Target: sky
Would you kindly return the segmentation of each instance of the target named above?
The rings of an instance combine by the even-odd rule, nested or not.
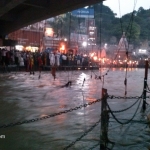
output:
[[[113,12],[117,14],[116,18],[117,17],[119,17],[119,18],[124,15],[133,11],[134,6],[134,2],[138,2],[136,4],[135,10],[137,10],[140,8],[138,7],[143,7],[145,9],[149,9],[150,7],[150,0],[105,0],[103,3],[104,5],[109,7]],[[119,2],[120,4],[120,12],[119,9]],[[120,14],[121,11],[121,16]]]

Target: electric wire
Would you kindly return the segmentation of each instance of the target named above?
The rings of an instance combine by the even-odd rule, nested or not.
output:
[[[137,0],[134,0],[134,5],[133,9],[129,23],[126,30],[126,32],[127,34],[130,26],[130,23],[133,21],[134,13],[137,2]]]
[[[121,12],[120,4],[120,0],[118,0],[119,8],[120,17],[119,21],[120,19],[120,24],[122,33],[123,35],[123,25]]]

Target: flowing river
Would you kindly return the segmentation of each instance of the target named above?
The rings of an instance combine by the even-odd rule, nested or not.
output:
[[[13,72],[6,74],[7,73],[0,74],[0,146],[0,150],[62,150],[75,141],[73,145],[67,149],[72,150],[87,150],[91,149],[95,150],[99,150],[100,130],[101,122],[96,124],[100,120],[101,112],[101,102],[97,102],[86,107],[76,108],[78,110],[73,110],[70,112],[61,113],[56,115],[50,116],[47,119],[45,116],[61,112],[96,100],[101,98],[102,87],[107,89],[108,95],[120,96],[124,97],[125,89],[124,81],[125,77],[125,69],[122,68],[118,69],[112,68],[104,78],[104,82],[99,79],[95,79],[95,75],[105,74],[107,69],[102,69],[101,71],[95,70],[92,72],[89,70],[67,71],[60,71],[56,73],[56,79],[54,80],[49,72],[42,72],[40,80],[38,77],[39,73],[37,72],[33,75],[31,75],[27,72]],[[146,120],[146,115],[150,113],[150,108],[148,104],[145,114],[141,113],[142,102],[137,111],[138,103],[131,108],[125,111],[114,114],[119,121],[125,122],[131,119],[137,109],[136,115],[130,123],[123,125],[117,123],[115,119],[110,115],[108,131],[108,137],[110,141],[114,142],[113,149],[111,143],[108,144],[108,148],[115,150],[150,150],[150,128],[145,124]],[[127,75],[127,97],[134,96],[141,96],[143,90],[144,78],[144,69],[129,69]],[[114,111],[125,109],[132,105],[138,98],[127,99],[123,98],[118,99],[114,98],[112,99],[107,99],[110,108]],[[11,126],[6,128],[2,128],[4,124],[16,123],[24,121],[27,120],[33,120],[31,121],[27,121],[20,125]],[[63,87],[68,81],[72,81],[72,85],[67,87]],[[92,127],[94,128],[80,139],[79,138],[91,128]],[[150,83],[150,76],[148,76],[148,86]],[[147,103],[150,104],[150,99],[146,99]],[[5,134],[5,138],[1,136]],[[149,96],[150,92],[146,94]]]

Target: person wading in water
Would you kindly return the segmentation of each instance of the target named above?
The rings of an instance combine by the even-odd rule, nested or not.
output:
[[[43,63],[40,53],[37,59],[38,63],[39,76],[38,78],[40,79],[41,75],[41,71],[43,67]]]

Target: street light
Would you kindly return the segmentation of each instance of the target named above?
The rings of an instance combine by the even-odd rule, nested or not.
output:
[[[84,41],[82,44],[83,47],[86,47],[87,46],[87,42]]]
[[[86,45],[87,47],[87,42],[85,40],[82,44],[83,48],[84,46],[84,52],[85,50]]]

